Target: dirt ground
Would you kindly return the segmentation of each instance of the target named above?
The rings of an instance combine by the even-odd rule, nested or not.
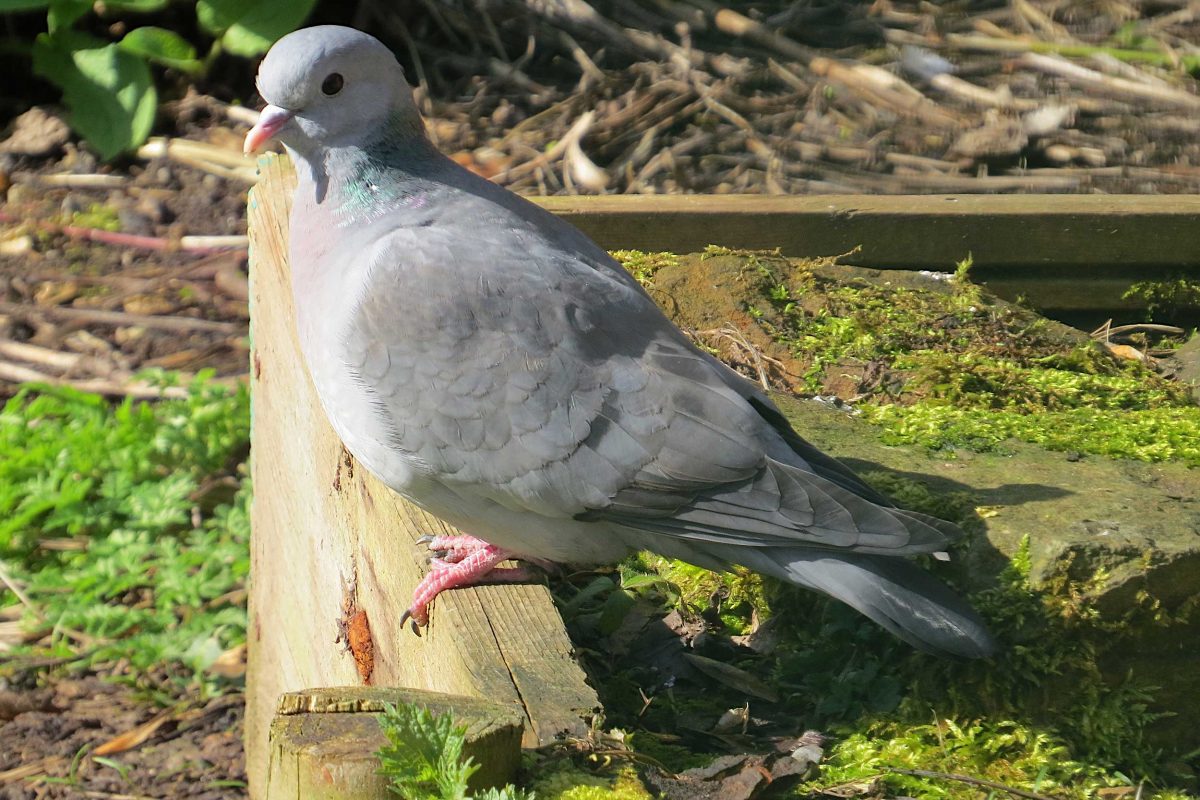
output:
[[[241,736],[243,699],[240,694],[229,694],[205,703],[165,710],[147,702],[127,688],[92,677],[54,681],[50,687],[26,691],[0,690],[0,800],[41,800],[79,798],[184,798],[190,800],[222,800],[244,797],[244,775]],[[41,772],[54,777],[28,781],[21,778],[22,771],[31,776]],[[99,763],[86,755],[104,757],[108,763]]]

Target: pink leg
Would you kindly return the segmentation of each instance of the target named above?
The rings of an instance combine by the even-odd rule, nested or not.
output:
[[[422,580],[414,592],[413,603],[401,618],[401,625],[410,618],[413,622],[415,629],[428,623],[428,606],[442,590],[471,585],[492,571],[497,564],[509,558],[510,552],[482,542],[483,547],[476,547],[455,563],[439,559],[431,562],[431,570]]]

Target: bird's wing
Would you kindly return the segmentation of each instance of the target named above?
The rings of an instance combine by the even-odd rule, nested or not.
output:
[[[459,492],[484,496],[509,508],[553,517],[606,520],[635,531],[693,540],[759,546],[803,544],[868,552],[928,552],[942,549],[955,529],[879,505],[883,500],[844,467],[800,440],[772,404],[716,360],[698,350],[668,321],[645,293],[605,254],[570,250],[532,229],[481,223],[466,237],[449,226],[430,225],[392,230],[378,254],[347,342],[357,377],[373,392],[389,422],[392,444],[428,475]]]

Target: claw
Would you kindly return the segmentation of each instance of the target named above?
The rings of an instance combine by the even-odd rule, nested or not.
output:
[[[419,637],[421,636],[421,627],[412,609],[410,608],[405,611],[400,619],[399,625],[402,629],[407,621],[409,624],[414,634]]]
[[[419,544],[428,544],[432,542],[435,537],[431,535],[426,534],[419,537],[414,541]]]

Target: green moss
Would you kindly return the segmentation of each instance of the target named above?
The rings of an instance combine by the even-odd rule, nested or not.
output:
[[[652,796],[641,783],[633,767],[626,763],[609,762],[597,771],[587,771],[567,765],[544,771],[529,786],[539,800],[649,800]]]
[[[916,769],[963,774],[1057,797],[1094,798],[1099,787],[1131,785],[1141,779],[1169,783],[1179,778],[1143,734],[1161,715],[1150,710],[1153,690],[1131,678],[1114,684],[1099,670],[1097,643],[1117,637],[1130,621],[1101,616],[1090,600],[1101,573],[1074,581],[1068,568],[1038,590],[1030,585],[1031,547],[1027,536],[993,586],[971,593],[971,601],[1005,647],[987,662],[940,659],[916,653],[844,605],[763,578],[741,606],[740,622],[722,617],[728,629],[747,629],[752,618],[779,617],[779,645],[770,655],[732,661],[777,688],[782,698],[779,705],[751,701],[752,713],[788,718],[835,735],[819,777],[806,790],[877,778],[888,793],[923,797],[978,798],[979,786],[942,779],[895,774],[893,769]],[[678,771],[703,764],[713,757],[711,738],[680,735],[708,729],[739,693],[708,680],[681,682],[656,694],[647,672],[625,670],[605,659],[617,672],[603,682],[602,693],[610,722],[636,730],[629,740],[633,749]],[[635,575],[655,574],[679,587],[680,596],[704,605],[706,592],[721,591],[727,582],[689,566],[643,553],[623,567]],[[904,495],[908,505],[964,523],[977,513],[965,495],[941,499],[902,478],[868,475],[876,485]]]
[[[71,218],[70,224],[80,227],[100,229],[108,231],[119,231],[121,227],[117,210],[113,207],[97,203],[93,203],[84,211],[75,212]]]
[[[634,250],[611,251],[611,255],[645,287],[653,286],[653,277],[656,272],[664,267],[678,265],[679,259],[675,254],[664,252],[646,252]]]
[[[622,564],[623,584],[627,589],[643,585],[638,576],[652,575],[672,587],[674,597],[669,598],[683,607],[692,609],[720,621],[729,632],[739,634],[747,632],[753,610],[767,611],[762,577],[745,568],[737,567],[728,572],[718,573],[680,561],[669,559],[645,551]]]
[[[1131,785],[1127,778],[1078,761],[1060,737],[1045,729],[1011,721],[992,722],[983,720],[958,721],[940,717],[926,724],[906,725],[884,722],[869,723],[865,730],[850,731],[831,748],[818,778],[801,789],[812,793],[841,784],[877,779],[887,795],[929,798],[977,798],[982,795],[978,785],[939,778],[907,775],[895,770],[922,770],[963,775],[1039,794],[1075,798],[1093,798],[1098,788]]]
[[[1181,277],[1171,280],[1138,282],[1131,285],[1127,291],[1122,295],[1122,299],[1131,299],[1144,303],[1149,317],[1162,313],[1169,314],[1186,309],[1200,309],[1200,282]]]
[[[888,405],[863,407],[864,416],[884,429],[883,441],[892,444],[915,444],[934,449],[962,448],[977,451],[997,450],[1007,440],[1019,440],[1037,444],[1052,450],[1151,461],[1176,460],[1192,466],[1200,466],[1200,407],[1174,407],[1100,412],[1087,408],[1027,414],[921,403],[906,407]]]
[[[1200,413],[1184,384],[1163,377],[1143,363],[1115,358],[1080,333],[1069,331],[988,296],[968,280],[970,260],[963,261],[949,282],[856,279],[853,272],[838,272],[827,263],[791,261],[773,254],[746,253],[710,248],[704,256],[735,259],[738,271],[755,279],[745,302],[747,312],[773,340],[788,348],[803,370],[802,388],[814,394],[837,394],[860,403],[867,418],[884,427],[888,441],[942,449],[994,450],[1007,438],[1040,444],[1050,449],[1151,461],[1171,460],[1200,464]],[[1175,286],[1172,297],[1187,293]]]
[[[919,350],[894,356],[891,367],[908,375],[904,390],[908,402],[936,399],[959,408],[984,408],[1036,413],[1072,408],[1087,408],[1098,411],[1189,406],[1188,388],[1138,367],[1112,362],[1100,363],[1097,348],[1086,346],[1066,352],[1023,361],[971,353]]]

